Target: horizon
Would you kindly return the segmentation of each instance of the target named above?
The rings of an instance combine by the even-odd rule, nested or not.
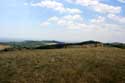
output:
[[[125,42],[119,42],[115,41],[113,42],[106,42],[95,40],[89,40],[75,41],[70,41],[56,40],[42,40],[38,39],[40,40],[27,39],[1,39],[0,37],[0,41],[1,43],[4,42],[19,42],[32,41],[55,41],[59,42],[72,43],[78,43],[83,42],[92,41],[104,43],[121,43],[125,44]]]
[[[20,0],[22,1],[16,0],[4,0],[0,1],[0,12],[1,10],[0,17],[0,41],[4,40],[8,40],[12,41],[12,40],[16,41],[29,40],[35,40],[39,41],[46,40],[51,40],[71,42],[78,42],[91,40],[103,42],[116,42],[125,43],[125,0]]]

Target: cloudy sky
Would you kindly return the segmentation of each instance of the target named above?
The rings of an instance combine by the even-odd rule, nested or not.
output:
[[[26,39],[30,40],[34,39],[35,40],[50,40],[69,41],[79,41],[94,40],[106,42],[125,42],[125,0],[0,0],[0,38]]]

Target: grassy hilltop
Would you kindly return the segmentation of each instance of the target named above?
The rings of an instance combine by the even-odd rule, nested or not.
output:
[[[125,50],[123,49],[116,48],[100,47],[96,47],[91,48],[64,48],[60,49],[38,50],[28,49],[30,50],[25,49],[21,50],[10,51],[4,52],[5,51],[0,52],[0,83],[125,83]]]

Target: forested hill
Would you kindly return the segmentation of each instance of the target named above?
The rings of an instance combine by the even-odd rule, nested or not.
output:
[[[16,49],[24,49],[22,48],[29,49],[49,49],[60,48],[75,47],[100,47],[98,46],[105,47],[115,47],[125,49],[125,44],[123,43],[104,43],[97,41],[90,40],[90,41],[79,42],[77,43],[70,43],[55,41],[29,41],[15,42],[0,42],[0,46],[1,44],[3,48],[5,46],[3,45],[8,45],[6,46],[5,47],[9,46],[8,47],[10,48],[8,49],[13,49],[11,48]]]

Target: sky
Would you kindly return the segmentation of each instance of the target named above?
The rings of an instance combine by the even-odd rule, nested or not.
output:
[[[0,0],[0,38],[18,39],[33,40],[53,40],[73,42],[74,41],[80,41],[93,40],[105,42],[124,42],[125,44],[125,0]]]

